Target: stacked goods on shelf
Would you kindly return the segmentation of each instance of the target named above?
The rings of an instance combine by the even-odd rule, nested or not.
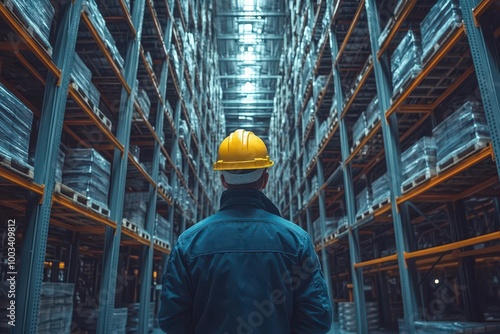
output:
[[[54,8],[49,0],[12,0],[12,3],[16,8],[29,28],[33,30],[45,46],[50,47],[49,38],[51,25],[55,12]]]
[[[325,233],[324,237],[327,237],[332,235],[337,229],[338,225],[337,225],[339,220],[338,218],[330,217],[326,217],[325,220]],[[314,242],[315,244],[320,242],[321,240],[321,228],[320,217],[313,222]]]
[[[94,149],[68,149],[65,159],[63,171],[63,183],[70,188],[86,196],[89,201],[103,206],[107,209],[108,203],[108,196],[110,180],[111,166],[109,162],[105,159]]]
[[[485,146],[491,141],[489,130],[481,104],[477,102],[467,101],[458,109],[432,130],[436,143],[437,166],[438,172],[448,167],[456,161],[463,158],[477,149]]]
[[[422,62],[432,54],[436,47],[442,44],[442,39],[448,32],[461,25],[462,18],[458,0],[438,0],[426,16],[422,21],[420,27],[421,27],[422,45]]]
[[[400,43],[393,53],[390,60],[391,64],[393,95],[396,95],[407,81],[418,74],[422,70],[421,61],[421,52],[420,40],[416,35],[414,31],[410,29]]]
[[[170,241],[171,235],[171,224],[168,220],[161,216],[161,215],[157,214],[156,218],[155,227],[155,231],[154,236],[169,243]]]
[[[104,19],[95,1],[96,0],[88,0],[84,2],[84,9],[87,13],[91,22],[110,52],[112,57],[117,63],[122,70],[124,66],[124,60],[116,47],[116,43],[113,37],[107,27]]]
[[[314,101],[317,101],[321,92],[325,86],[327,82],[328,76],[324,75],[320,75],[314,80],[313,85],[313,93]]]
[[[336,232],[335,232],[337,236],[341,233],[347,230],[348,228],[348,218],[347,216],[343,216],[338,220]]]
[[[143,88],[140,88],[137,95],[137,103],[139,104],[140,108],[144,115],[147,121],[148,120],[149,120],[150,111],[151,107],[151,102],[147,93]],[[137,118],[141,119],[138,115],[133,118]]]
[[[74,283],[57,283],[43,282],[42,285],[40,297],[40,306],[38,316],[38,334],[65,333],[69,334],[72,322],[73,306],[73,299]]]
[[[128,313],[126,329],[127,334],[139,334],[139,314],[141,306],[140,303],[134,303],[128,305]],[[148,328],[148,332],[153,329],[154,319],[154,315],[155,303],[150,303],[149,307]]]
[[[180,120],[179,130],[179,139],[181,139],[186,145],[186,147],[189,147],[191,138],[188,125],[186,121],[186,120],[181,119],[183,120]]]
[[[14,160],[27,166],[28,164],[28,152],[33,116],[32,112],[26,106],[0,83],[0,154],[11,158]]]
[[[436,143],[433,137],[422,137],[409,148],[401,154],[402,168],[402,191],[404,192],[430,178],[436,174]]]
[[[367,187],[363,189],[356,195],[356,209],[357,207],[356,217],[357,219],[362,218],[364,213],[368,212],[371,207],[372,199],[369,188]]]
[[[123,217],[137,226],[144,229],[145,225],[147,209],[147,205],[149,198],[149,192],[127,192],[125,195]]]
[[[350,333],[353,332],[357,332],[357,322],[356,307],[354,302],[338,302],[339,310],[339,318],[340,328]],[[368,328],[370,331],[379,329],[379,325],[378,314],[379,314],[378,305],[376,302],[366,302],[366,315],[368,324]]]
[[[367,122],[365,112],[362,112],[359,117],[354,124],[352,129],[353,135],[353,144],[352,146],[353,148],[359,145],[360,140],[366,135],[367,127]]]
[[[91,72],[77,53],[75,53],[71,73],[71,78],[81,91],[89,98],[92,103],[92,105],[97,107],[99,106],[100,92],[92,82],[91,80],[92,76]]]
[[[418,333],[455,334],[470,333],[498,333],[500,330],[500,325],[497,323],[486,322],[484,323],[466,322],[454,321],[456,322],[438,321],[415,321],[415,328]],[[399,319],[399,334],[409,334],[410,332],[405,325],[403,319]]]
[[[313,99],[309,99],[307,104],[303,112],[302,117],[302,131],[304,132],[306,129],[308,124],[312,121],[312,117],[315,113],[316,111],[315,104]]]
[[[113,308],[113,313],[109,322],[108,325],[109,330],[108,333],[113,334],[126,334],[127,316],[128,309],[126,308],[115,308],[114,310]]]
[[[57,160],[55,177],[55,181],[60,182],[62,182],[63,169],[65,157],[65,154],[63,150],[59,148]]]
[[[378,204],[382,203],[390,197],[390,180],[389,175],[386,173],[374,181],[372,183],[372,206],[378,205]]]
[[[380,118],[380,111],[378,101],[378,96],[375,96],[372,100],[368,106],[365,114],[366,118],[367,127],[370,129],[374,126],[375,122]]]

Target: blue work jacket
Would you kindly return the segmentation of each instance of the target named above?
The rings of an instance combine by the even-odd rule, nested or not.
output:
[[[159,322],[161,329],[168,334],[319,334],[328,332],[332,322],[332,307],[318,259],[309,236],[302,228],[280,217],[278,210],[262,192],[250,189],[226,190],[221,197],[220,211],[186,230],[179,238],[170,255],[163,281]]]

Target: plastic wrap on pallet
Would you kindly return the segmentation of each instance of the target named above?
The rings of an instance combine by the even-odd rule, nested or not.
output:
[[[72,322],[73,306],[73,301],[74,283],[57,283],[43,282],[40,295],[40,306],[38,316],[38,334],[50,334],[54,333],[69,334]]]
[[[147,205],[149,198],[149,192],[127,192],[125,195],[124,208],[123,217],[140,227],[145,228],[146,215],[147,211]]]
[[[372,205],[378,204],[390,197],[390,179],[387,173],[386,173],[374,181],[372,183]]]
[[[449,30],[459,26],[461,24],[462,18],[461,12],[458,0],[438,0],[436,3],[422,21],[420,27],[422,39],[422,60],[426,58],[430,54],[441,39]]]
[[[93,149],[68,149],[65,159],[63,171],[63,183],[73,190],[82,194],[92,201],[103,205],[107,208],[111,166],[109,162],[101,156],[98,152]]]
[[[421,55],[422,53],[419,38],[414,31],[410,29],[400,43],[391,56],[391,67],[393,91],[394,93],[398,91],[406,80],[410,77],[419,73],[422,69],[421,62]]]
[[[145,57],[147,62],[151,69],[153,69],[153,61],[151,55],[149,51],[148,50],[145,54]]]
[[[50,31],[52,22],[55,12],[54,8],[49,0],[12,0],[13,4],[21,14],[30,28],[35,31],[39,38],[41,38],[46,46],[50,46],[49,39]]]
[[[23,103],[0,83],[0,153],[12,158],[18,162],[23,164],[28,165],[28,151],[33,117],[33,113]]]
[[[74,82],[80,89],[86,93],[88,93],[91,82],[92,73],[77,53],[75,52],[71,73],[71,77]]]
[[[151,107],[151,102],[147,93],[144,89],[140,88],[137,95],[137,101],[141,109],[144,114],[146,119],[149,120],[149,116]]]
[[[171,224],[168,220],[161,216],[161,215],[157,214],[156,218],[155,229],[155,236],[165,241],[166,241],[170,242]]]
[[[108,333],[111,334],[125,334],[126,332],[127,318],[128,314],[128,309],[126,308],[114,308],[113,311],[111,318],[108,324]]]
[[[380,111],[379,107],[378,98],[376,95],[372,100],[368,106],[365,114],[366,118],[367,126],[369,127],[373,126],[376,120],[380,115]]]
[[[352,129],[353,135],[353,147],[356,146],[357,141],[358,143],[365,133],[367,128],[367,123],[366,116],[365,112],[362,112],[359,117],[354,124]]]
[[[314,100],[317,100],[321,92],[327,83],[328,77],[327,75],[320,75],[314,80],[313,85],[313,92]]]
[[[100,93],[100,92],[96,86],[91,82],[90,83],[88,92],[88,96],[93,105],[98,108],[99,107]]]
[[[63,150],[59,149],[58,154],[56,167],[55,180],[58,182],[62,182],[62,176],[65,157],[65,154]]]
[[[363,189],[356,195],[356,205],[357,211],[356,216],[358,216],[367,211],[368,211],[369,206],[370,208],[372,202],[372,198],[368,187]]]
[[[402,185],[404,186],[412,182],[416,179],[427,173],[430,177],[436,174],[436,143],[434,137],[422,137],[409,148],[403,152],[401,156],[402,166]]]
[[[89,0],[84,2],[84,5],[88,8],[89,14],[89,18],[93,25],[95,27],[103,41],[108,48],[113,58],[122,70],[124,65],[124,60],[117,48],[114,38],[108,29],[105,21],[95,1],[96,0]]]
[[[436,141],[436,153],[438,166],[472,145],[481,144],[491,141],[489,129],[481,104],[477,102],[467,101],[458,109],[432,130]]]

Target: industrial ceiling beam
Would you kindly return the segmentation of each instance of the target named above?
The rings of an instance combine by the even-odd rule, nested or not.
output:
[[[270,124],[268,123],[235,123],[238,125],[232,126],[226,126],[226,128],[236,128],[234,129],[241,128],[249,128],[247,127],[256,128],[269,128]]]
[[[227,112],[226,111],[225,116],[229,118],[243,116],[254,117],[259,118],[269,118],[274,114],[271,112],[266,112],[245,111],[241,112]]]
[[[256,100],[249,102],[242,99],[243,100],[221,100],[222,104],[227,104],[225,105],[232,104],[245,105],[264,104],[273,104],[274,102],[274,100]]]
[[[252,110],[256,109],[271,110],[273,109],[273,106],[250,106],[246,105],[228,106],[228,105],[226,106],[222,105],[222,108],[226,110]]]
[[[217,13],[217,17],[266,17],[283,17],[287,16],[287,14],[282,12],[262,12],[236,11],[232,11],[230,12],[219,12]]]
[[[258,90],[254,91],[244,92],[240,90],[223,90],[223,94],[240,94],[245,95],[264,94],[275,94],[276,92],[276,90]]]
[[[250,60],[253,62],[263,62],[280,61],[280,58],[278,57],[260,57],[258,58]],[[222,62],[230,62],[249,61],[238,57],[225,57],[223,58],[219,58],[219,61]]]
[[[242,80],[261,79],[276,79],[280,77],[279,75],[255,75],[251,76],[239,75],[235,74],[237,75],[221,75],[220,74],[219,79],[233,79]]]
[[[242,34],[221,34],[217,36],[218,41],[219,40],[232,40],[234,39],[239,40],[239,39],[244,37],[246,35]],[[260,34],[255,36],[259,39],[268,40],[283,40],[283,35],[271,34]]]

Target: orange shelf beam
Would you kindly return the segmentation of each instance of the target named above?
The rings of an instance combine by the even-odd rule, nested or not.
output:
[[[353,151],[350,155],[346,160],[346,164],[350,163],[359,152],[366,143],[374,137],[376,133],[380,130],[381,126],[381,121],[379,120],[372,130],[369,133],[360,143]]]
[[[488,146],[477,153],[468,158],[461,162],[456,166],[452,167],[441,174],[437,176],[432,178],[427,182],[411,191],[397,198],[397,206],[416,197],[425,192],[450,179],[456,175],[468,169],[472,166],[488,158],[493,156],[493,151],[491,146]]]
[[[22,23],[7,9],[4,3],[0,3],[0,15],[11,27],[15,31],[17,35],[21,37],[28,47],[37,57],[51,73],[59,79],[61,75],[61,71],[55,64],[45,49],[36,41],[33,38],[24,28]]]
[[[380,258],[353,264],[354,268],[360,268],[377,265],[397,260],[397,254],[393,254],[385,257]]]
[[[136,35],[136,31],[131,19],[130,13],[124,1],[125,0],[120,0],[119,2],[124,14],[125,18],[126,21],[132,33],[133,37],[137,36]],[[149,4],[149,1],[148,2]]]
[[[103,224],[104,225],[114,228],[116,228],[116,223],[108,218],[97,213],[90,209],[75,203],[69,199],[58,193],[53,193],[53,202],[57,203],[75,212],[83,215],[90,219]]]
[[[152,178],[144,169],[134,158],[130,152],[128,152],[128,156],[129,160],[136,168],[146,179],[152,186],[156,188],[156,185],[153,179]]]
[[[479,27],[479,23],[480,17],[484,14],[491,4],[495,3],[497,1],[493,0],[482,0],[473,10],[473,12],[475,24],[478,28]]]
[[[127,83],[121,71],[118,67],[96,29],[93,25],[88,16],[85,12],[82,12],[82,18],[89,31],[98,45],[101,51],[108,61],[109,64],[124,88],[128,94],[131,94],[131,89]]]
[[[471,246],[491,241],[500,240],[500,230],[495,232],[476,237],[440,246],[433,247],[428,249],[421,250],[413,252],[405,252],[404,256],[406,260],[422,257],[435,255],[440,253],[447,252],[459,249],[464,247]]]
[[[2,166],[0,166],[0,177],[6,179],[14,184],[15,184],[33,192],[43,196],[44,192],[44,185],[41,185],[28,180],[19,175],[12,171]]]
[[[386,112],[386,117],[390,116],[400,107],[402,103],[413,91],[428,75],[450,50],[465,34],[465,29],[463,25],[457,29],[457,30],[448,41],[431,59],[428,63],[417,76],[410,84],[400,96],[393,102],[391,106]]]
[[[345,116],[350,107],[359,93],[364,85],[364,84],[370,75],[373,69],[373,62],[370,62],[370,64],[367,70],[363,75],[352,96],[350,97],[342,111],[340,118],[343,119]]]

